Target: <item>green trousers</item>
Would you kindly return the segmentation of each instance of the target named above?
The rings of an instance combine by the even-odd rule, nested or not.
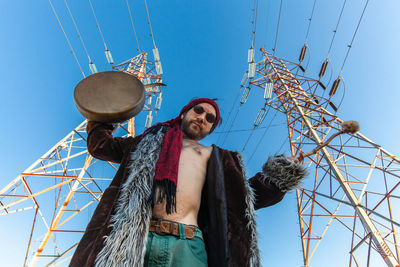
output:
[[[186,239],[183,229],[183,225],[180,223],[180,238],[172,235],[160,235],[154,232],[149,232],[144,262],[144,267],[207,267],[207,256],[204,243],[202,239],[198,237],[194,237],[193,239]],[[197,233],[201,235],[201,230],[196,229]]]

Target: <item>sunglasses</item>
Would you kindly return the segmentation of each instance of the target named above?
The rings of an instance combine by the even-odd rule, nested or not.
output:
[[[203,107],[199,105],[197,105],[193,107],[194,112],[199,115],[203,114],[205,111]],[[214,123],[216,121],[216,117],[212,114],[210,113],[206,113],[206,117],[205,117],[207,121],[207,122],[212,123]]]

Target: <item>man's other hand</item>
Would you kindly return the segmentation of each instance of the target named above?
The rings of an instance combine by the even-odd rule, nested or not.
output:
[[[302,152],[301,151],[299,156],[292,156],[287,158],[297,164],[302,164],[304,160],[304,153]]]

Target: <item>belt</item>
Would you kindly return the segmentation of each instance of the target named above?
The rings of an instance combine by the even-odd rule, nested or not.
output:
[[[179,237],[180,237],[179,226],[179,224],[183,225],[184,232],[185,236],[185,238],[189,239],[193,239],[194,237],[198,237],[203,240],[202,234],[201,230],[197,227],[195,226],[187,225],[176,222],[166,220],[158,219],[151,219],[149,229],[150,232],[154,232],[160,235],[173,235]]]

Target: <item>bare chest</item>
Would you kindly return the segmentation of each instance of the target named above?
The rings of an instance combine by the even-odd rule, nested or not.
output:
[[[210,157],[212,149],[211,147],[206,147],[194,142],[187,142],[183,141],[179,162],[178,175],[178,182],[176,196],[176,213],[170,214],[165,214],[165,203],[155,204],[153,211],[153,216],[170,220],[182,222],[183,223],[197,225],[197,215],[200,205],[202,188],[204,186],[208,160]]]
[[[180,162],[184,164],[188,164],[190,165],[194,164],[200,166],[205,166],[210,156],[212,148],[210,147],[203,146],[200,144],[195,142],[187,141],[184,140],[182,146],[181,154],[180,158]]]
[[[183,140],[182,149],[179,162],[179,171],[178,175],[179,177],[178,181],[186,181],[188,180],[193,182],[198,181],[202,182],[205,178],[207,163],[210,157],[212,148],[200,145],[199,143],[187,141]]]

